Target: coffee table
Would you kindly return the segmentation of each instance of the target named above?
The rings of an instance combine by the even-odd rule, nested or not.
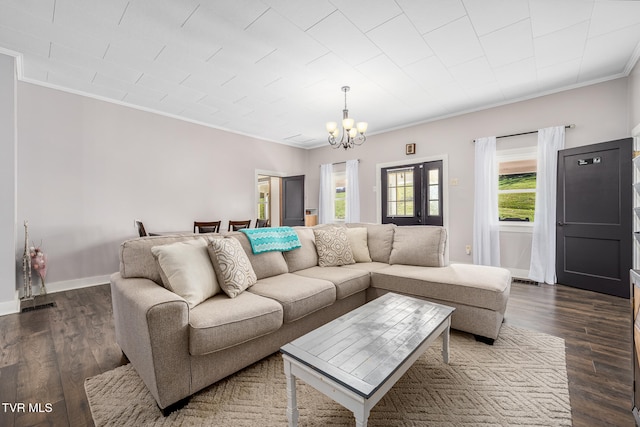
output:
[[[443,336],[442,354],[444,363],[449,362],[449,337],[452,312],[454,308],[394,293],[388,293],[356,309],[281,347],[284,363],[288,398],[287,415],[289,426],[297,426],[299,413],[296,398],[296,378],[300,379],[353,412],[358,427],[365,427],[371,410],[374,406],[438,337]]]

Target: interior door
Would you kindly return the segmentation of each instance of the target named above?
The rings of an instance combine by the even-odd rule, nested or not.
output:
[[[443,225],[443,170],[442,160],[381,169],[382,203],[382,223],[393,223],[399,225]]]
[[[632,138],[618,140],[559,151],[558,155],[556,253],[556,267],[558,283],[589,290],[629,298],[629,271],[632,266]]]
[[[284,226],[304,226],[304,175],[298,175],[300,176],[284,177],[281,179],[282,191],[281,190],[282,204],[281,212],[282,216],[281,224]]]

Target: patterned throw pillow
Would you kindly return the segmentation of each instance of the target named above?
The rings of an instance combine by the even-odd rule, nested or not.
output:
[[[325,228],[314,229],[315,242],[318,255],[318,265],[322,267],[347,265],[355,263],[351,247],[345,229],[338,227],[327,227]]]
[[[212,239],[209,243],[208,248],[209,254],[221,288],[232,299],[257,282],[257,278],[250,262],[239,241],[233,238],[229,237],[228,238]]]

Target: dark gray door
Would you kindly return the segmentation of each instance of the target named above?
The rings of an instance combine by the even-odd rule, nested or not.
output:
[[[281,181],[282,185],[282,219],[281,224],[284,226],[304,226],[304,175],[299,176],[283,177]]]
[[[397,225],[443,225],[443,165],[442,161],[427,162],[381,169],[381,188],[382,223],[393,223]]]
[[[612,295],[629,297],[629,271],[632,266],[632,138],[618,140],[559,151],[558,157],[556,244],[557,248],[556,265],[558,283]]]

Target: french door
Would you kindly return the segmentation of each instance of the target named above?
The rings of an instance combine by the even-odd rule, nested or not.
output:
[[[443,225],[443,165],[442,160],[390,167],[381,169],[382,203],[382,223],[393,223],[399,225]]]

